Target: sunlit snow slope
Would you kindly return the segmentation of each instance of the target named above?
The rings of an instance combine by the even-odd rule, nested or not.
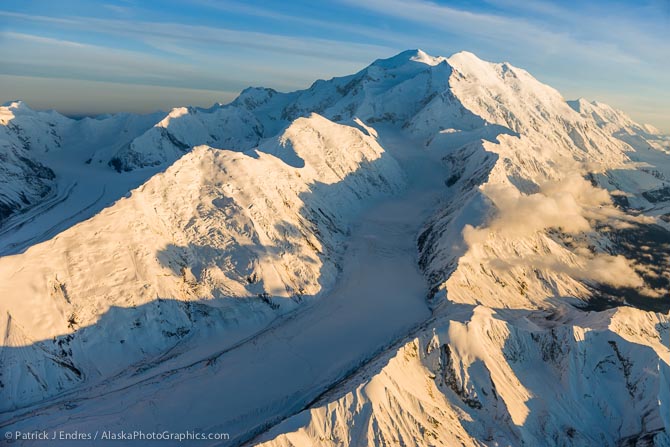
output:
[[[465,52],[446,58],[409,51],[374,63],[354,75],[314,83],[309,89],[286,94],[263,88],[249,88],[230,104],[203,109],[185,107],[163,114],[72,121],[53,112],[34,112],[18,101],[1,108],[0,206],[0,301],[0,329],[4,336],[0,353],[0,426],[3,430],[58,429],[89,431],[112,429],[227,431],[232,437],[225,445],[319,446],[586,445],[670,445],[669,291],[670,285],[670,138],[603,104],[582,99],[566,102],[558,92],[508,63],[492,64]]]

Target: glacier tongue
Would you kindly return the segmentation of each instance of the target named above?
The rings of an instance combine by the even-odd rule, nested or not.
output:
[[[442,59],[415,49],[375,63],[353,75],[314,83],[308,90],[286,93],[260,88],[246,89],[234,102],[209,109],[177,108],[150,121],[138,119],[131,132],[94,153],[84,145],[64,148],[33,156],[55,172],[59,189],[68,160],[90,158],[100,175],[123,179],[115,194],[146,176],[152,178],[107,208],[94,207],[90,218],[63,231],[67,224],[25,243],[26,253],[0,258],[0,306],[3,332],[0,425],[4,430],[55,429],[88,431],[148,429],[229,431],[232,442],[284,446],[389,445],[670,445],[668,364],[670,212],[668,138],[602,103],[566,102],[557,91],[508,63],[492,64],[465,52]],[[121,120],[74,125],[66,119],[40,116],[14,103],[5,112],[34,114],[30,144],[117,128]],[[11,229],[2,237],[5,246],[18,237]],[[37,204],[35,224],[26,223],[25,236],[40,222]],[[20,139],[5,138],[16,153]]]

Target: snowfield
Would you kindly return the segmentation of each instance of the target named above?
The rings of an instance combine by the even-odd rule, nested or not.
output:
[[[19,101],[0,108],[0,259],[0,426],[3,431],[181,431],[228,432],[230,441],[202,441],[201,445],[327,446],[670,445],[670,138],[600,102],[565,101],[560,93],[507,63],[488,63],[465,51],[444,59],[414,49],[374,63],[354,75],[315,82],[309,89],[286,94],[263,88],[246,89],[230,104],[204,109],[185,107],[151,115],[123,115],[74,121],[53,112],[35,112]]]

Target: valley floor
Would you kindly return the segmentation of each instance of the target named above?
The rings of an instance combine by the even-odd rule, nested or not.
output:
[[[129,190],[136,188],[157,172],[157,168],[149,168],[122,175],[103,166],[92,166],[87,171],[81,168],[82,163],[77,158],[77,152],[61,161],[55,157],[49,162],[61,180],[57,192],[37,206],[11,216],[0,227],[0,256],[12,255],[23,252],[28,248],[51,238],[70,227],[91,217],[104,208],[127,194]]]

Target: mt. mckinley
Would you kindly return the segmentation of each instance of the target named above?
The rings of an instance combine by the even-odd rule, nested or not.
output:
[[[3,431],[185,431],[230,433],[230,441],[201,441],[202,445],[328,446],[670,445],[670,138],[599,102],[565,101],[559,93],[512,65],[488,63],[467,52],[437,58],[420,51],[406,51],[345,77],[317,81],[307,90],[285,93],[250,87],[231,103],[206,109],[186,107],[149,115],[124,114],[73,120],[54,112],[36,112],[18,100],[0,108],[0,331],[0,426]]]

